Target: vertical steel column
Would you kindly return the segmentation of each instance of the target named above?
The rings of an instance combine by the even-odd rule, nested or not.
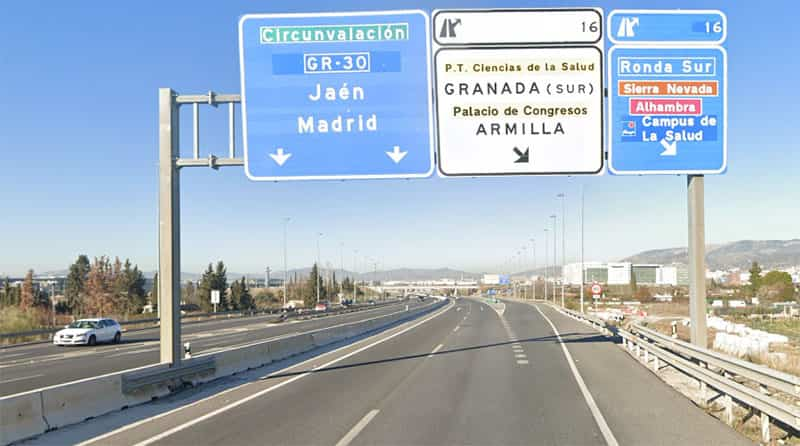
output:
[[[691,322],[690,329],[690,335],[691,343],[707,349],[706,306],[705,268],[704,258],[705,254],[704,199],[704,177],[700,175],[687,175],[688,203],[688,237],[690,317]]]
[[[174,99],[174,91],[168,88],[160,88],[159,93],[159,281],[157,285],[159,290],[160,330],[160,362],[170,364],[174,367],[180,365],[181,357],[180,296],[180,215],[179,171],[176,162],[179,155],[179,108]]]

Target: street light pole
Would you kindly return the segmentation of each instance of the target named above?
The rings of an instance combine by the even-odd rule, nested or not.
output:
[[[355,303],[357,298],[357,280],[356,276],[357,272],[357,262],[358,250],[356,249],[357,250],[353,250],[354,255],[353,262],[353,303]]]
[[[552,290],[553,303],[556,304],[556,289],[557,279],[558,275],[556,274],[557,262],[557,216],[554,214],[549,217],[552,219],[553,226],[552,230],[553,234],[553,281],[554,279]]]
[[[320,287],[321,273],[320,268],[321,270],[320,259],[320,239],[323,233],[319,232],[317,235],[317,247],[316,280],[316,301],[318,305],[320,301]]]
[[[582,314],[584,311],[584,299],[585,277],[584,250],[584,188],[582,183],[581,186],[581,208],[580,217],[581,239],[580,244],[581,248],[580,252],[581,274],[580,301],[580,310]]]
[[[565,247],[566,233],[566,220],[565,209],[566,197],[565,193],[561,193],[557,195],[561,200],[562,204],[562,235],[561,278],[561,293],[562,307],[565,307],[565,276],[564,271],[566,259],[565,260],[566,251]]]
[[[284,217],[283,222],[284,222],[283,241],[283,263],[284,269],[283,292],[283,305],[285,309],[287,305],[287,289],[288,276],[287,255],[287,230],[288,222],[292,219],[289,217]]]
[[[548,297],[548,291],[547,287],[548,275],[549,264],[548,247],[549,243],[548,232],[549,231],[546,227],[544,230],[545,236],[545,264],[544,269],[545,267],[544,278],[544,300],[547,301]]]
[[[535,275],[536,267],[536,250],[535,239],[531,237],[530,241],[532,246],[533,269],[533,271]],[[535,300],[536,298],[536,284],[537,280],[534,280],[532,286],[532,299]]]

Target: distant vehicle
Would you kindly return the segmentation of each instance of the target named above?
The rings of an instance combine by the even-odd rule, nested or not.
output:
[[[370,305],[374,305],[376,304],[375,300],[369,300],[368,303]]]
[[[201,311],[201,308],[196,304],[184,304],[180,306],[180,310],[182,315],[192,312],[197,312]]]
[[[313,309],[316,311],[327,311],[328,309],[328,304],[320,302],[321,303],[316,304],[315,308]]]
[[[53,343],[58,346],[71,345],[95,345],[99,342],[106,342],[119,343],[121,339],[121,326],[114,319],[93,318],[91,319],[81,319],[73,322],[55,334],[53,338]]]

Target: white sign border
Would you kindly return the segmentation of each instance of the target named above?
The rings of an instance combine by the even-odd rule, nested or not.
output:
[[[431,67],[431,20],[426,10],[418,9],[409,9],[407,10],[365,11],[319,13],[269,13],[245,14],[240,17],[238,24],[238,33],[242,127],[243,131],[242,135],[244,158],[244,170],[248,180],[270,182],[285,181],[326,180],[388,179],[430,178],[436,169],[434,155],[434,139],[435,126],[433,114],[433,97]],[[426,52],[428,115],[429,139],[428,137],[429,169],[424,173],[398,174],[367,174],[345,175],[314,175],[292,176],[254,176],[249,169],[249,156],[247,130],[243,34],[243,25],[246,20],[253,19],[276,18],[306,18],[337,17],[398,15],[401,14],[420,14],[424,17],[426,38]]]
[[[661,47],[675,45],[675,44],[697,46],[703,47],[713,45],[721,45],[727,38],[727,33],[728,25],[727,16],[723,11],[714,9],[694,9],[690,10],[670,9],[615,9],[610,12],[607,17],[607,33],[609,41],[614,45],[652,45]],[[723,33],[720,39],[715,41],[699,41],[695,40],[683,41],[679,40],[661,41],[645,41],[627,40],[619,41],[614,38],[614,34],[611,30],[611,23],[612,17],[616,14],[662,14],[685,15],[719,14],[723,22]]]
[[[614,45],[609,49],[607,58],[608,62],[608,127],[607,131],[608,139],[608,147],[607,166],[610,173],[617,176],[638,175],[712,175],[723,174],[727,171],[728,153],[727,123],[728,115],[728,97],[727,93],[728,87],[728,61],[727,52],[724,47],[716,45],[659,45],[655,46],[632,44],[626,45]],[[615,85],[613,85],[611,74],[613,55],[615,49],[691,49],[707,49],[720,50],[723,57],[723,87],[722,91],[723,109],[723,120],[722,139],[723,160],[721,168],[714,170],[670,170],[616,171],[613,166],[613,130],[614,123],[613,116],[613,109]]]
[[[481,13],[504,12],[593,12],[597,13],[599,17],[600,35],[598,39],[593,41],[556,41],[522,42],[482,43],[468,43],[464,42],[454,43],[440,42],[437,37],[436,29],[433,29],[433,43],[441,47],[458,47],[462,46],[473,47],[485,47],[508,46],[519,47],[540,46],[563,45],[591,45],[604,46],[604,40],[605,28],[604,12],[602,8],[596,7],[566,7],[560,8],[556,7],[544,8],[497,8],[449,9],[436,9],[432,11],[431,18],[431,25],[435,27],[435,19],[438,14],[443,13]]]

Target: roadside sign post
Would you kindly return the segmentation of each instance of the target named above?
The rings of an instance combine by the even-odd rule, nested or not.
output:
[[[608,17],[609,38],[616,45],[609,50],[609,171],[615,175],[687,174],[688,242],[691,343],[707,348],[704,225],[704,175],[724,173],[727,167],[727,55],[722,45],[727,35],[727,22],[724,13],[714,10],[614,10]]]
[[[603,17],[600,9],[580,8],[573,9],[466,10],[437,10],[433,15],[435,54],[438,168],[441,176],[460,177],[503,175],[599,174],[603,168]]]
[[[602,292],[602,288],[598,283],[594,283],[591,288],[591,289],[593,300],[598,300],[601,298]]]
[[[220,290],[211,290],[210,300],[213,305],[213,312],[216,313],[217,311],[217,306],[220,302]]]
[[[301,14],[253,14],[243,16],[239,23],[239,41],[245,171],[250,180],[261,181],[328,179],[412,178],[429,177],[433,171],[433,134],[429,18],[424,11],[382,11],[368,12]]]

